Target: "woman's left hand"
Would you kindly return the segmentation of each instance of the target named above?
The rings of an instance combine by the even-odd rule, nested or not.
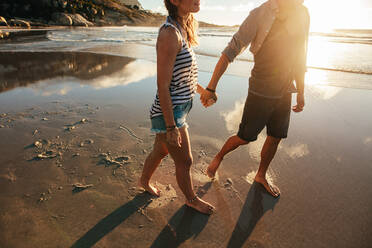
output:
[[[206,108],[212,105],[216,102],[218,98],[216,93],[215,92],[211,92],[207,90],[204,89],[202,93],[200,95],[200,99],[204,107],[206,107]]]

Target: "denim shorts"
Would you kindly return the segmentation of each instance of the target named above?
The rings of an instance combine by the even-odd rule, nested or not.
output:
[[[177,105],[173,107],[173,113],[175,122],[177,127],[179,128],[184,127],[188,127],[188,125],[186,122],[186,118],[192,107],[192,100],[189,101],[180,105]],[[152,118],[151,119],[151,131],[157,133],[166,133],[166,124],[164,120],[163,115],[159,115],[161,116],[156,116]]]

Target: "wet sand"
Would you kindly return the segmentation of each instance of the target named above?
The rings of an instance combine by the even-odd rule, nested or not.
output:
[[[218,180],[210,181],[202,172],[226,139],[237,130],[248,87],[246,77],[227,75],[222,78],[219,89],[219,103],[205,110],[196,98],[188,120],[194,161],[192,172],[195,188],[199,195],[216,206],[217,212],[208,218],[184,206],[184,197],[176,184],[174,164],[168,156],[162,163],[152,179],[162,190],[161,198],[152,198],[137,187],[137,180],[142,170],[144,160],[151,150],[154,138],[149,129],[148,111],[155,93],[155,60],[148,46],[136,46],[136,49],[106,47],[95,51],[68,52],[0,54],[0,152],[0,247],[276,247],[356,247],[367,248],[372,242],[372,191],[370,187],[372,176],[372,122],[371,117],[372,91],[317,85],[319,77],[309,75],[306,95],[307,105],[304,113],[292,115],[289,137],[281,145],[269,171],[270,179],[281,188],[282,196],[278,199],[273,198],[252,181],[259,162],[259,155],[265,136],[261,135],[257,141],[239,149],[226,157],[218,173]],[[212,74],[206,70],[214,65],[216,59],[199,57],[201,67],[200,82],[204,85]],[[244,62],[229,70],[233,73],[251,65]],[[114,51],[127,57],[110,55],[110,51]]]

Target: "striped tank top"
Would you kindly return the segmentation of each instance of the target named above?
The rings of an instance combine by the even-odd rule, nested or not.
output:
[[[198,74],[198,66],[197,66],[195,53],[191,47],[187,47],[189,46],[183,37],[179,25],[175,26],[170,22],[172,18],[168,17],[166,21],[159,29],[160,30],[164,27],[170,26],[174,28],[178,34],[182,36],[182,47],[180,51],[177,55],[173,69],[172,79],[170,85],[170,92],[173,108],[178,105],[185,103],[191,100],[195,94],[197,88]],[[157,93],[154,102],[151,107],[150,112],[150,118],[162,115],[162,112],[159,100],[158,91]]]

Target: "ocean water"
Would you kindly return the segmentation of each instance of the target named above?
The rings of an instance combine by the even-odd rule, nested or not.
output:
[[[308,62],[309,68],[340,71],[372,75],[372,30],[336,30],[330,33],[311,33],[309,39]],[[42,50],[76,50],[111,44],[133,43],[150,45],[155,46],[157,36],[158,28],[148,27],[125,27],[91,28],[83,28],[69,29],[51,30],[46,33],[46,39],[39,41],[30,43],[8,44],[2,44],[0,51],[19,50],[37,51]],[[237,30],[237,28],[201,28],[199,31],[199,46],[195,49],[198,54],[209,56],[217,57],[225,47],[230,40],[232,36]],[[252,54],[247,50],[238,57],[238,60],[249,61],[253,60]]]

